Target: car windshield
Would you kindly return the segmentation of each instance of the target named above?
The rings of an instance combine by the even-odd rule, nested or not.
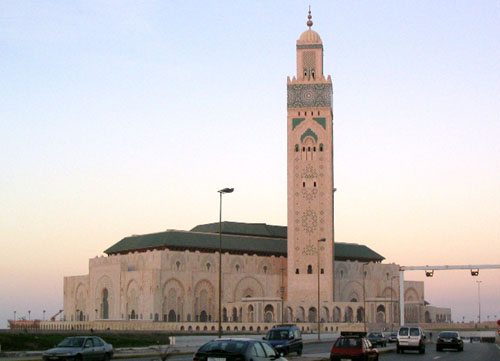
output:
[[[59,347],[82,347],[84,342],[85,338],[81,337],[70,337],[65,339],[56,346]]]
[[[289,334],[287,330],[270,330],[266,336],[267,341],[268,340],[287,340],[289,336]]]
[[[411,329],[410,327],[410,336],[419,336],[420,334],[419,329],[417,328],[412,327]]]
[[[381,337],[382,337],[381,333],[371,333],[367,335],[369,336],[368,337],[376,338]]]
[[[219,352],[226,353],[241,353],[244,349],[248,342],[232,340],[219,340],[217,341],[213,341],[206,344],[199,349],[199,352],[210,353],[215,353]]]
[[[458,338],[458,333],[454,332],[441,332],[439,335],[440,338]]]
[[[359,338],[345,338],[341,337],[336,341],[335,348],[360,348],[361,346],[361,339]]]
[[[408,331],[410,330],[406,327],[402,328],[399,331],[399,335],[402,336],[408,336]]]

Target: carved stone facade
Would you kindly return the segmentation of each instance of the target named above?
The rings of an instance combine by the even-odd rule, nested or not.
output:
[[[333,131],[332,80],[323,76],[323,45],[318,34],[310,29],[303,33],[297,43],[297,76],[288,80],[287,151],[288,173],[288,228],[253,223],[251,232],[237,224],[234,232],[225,232],[222,263],[222,320],[233,330],[261,330],[261,323],[298,322],[313,324],[320,318],[327,331],[338,331],[341,324],[349,324],[348,330],[359,329],[356,324],[367,323],[377,329],[393,327],[399,320],[399,265],[380,263],[384,258],[364,246],[343,244],[344,254],[337,251],[334,237]],[[214,330],[218,316],[218,236],[212,225],[199,225],[191,231],[169,231],[156,234],[127,237],[106,251],[108,256],[89,260],[89,275],[64,278],[64,319],[68,322],[92,322],[100,327],[121,328],[116,322],[142,321],[137,329],[162,329],[157,324],[161,322],[176,330]],[[425,314],[423,282],[406,281],[405,286],[405,309],[407,322],[423,322]]]

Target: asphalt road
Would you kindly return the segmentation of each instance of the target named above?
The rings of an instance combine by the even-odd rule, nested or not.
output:
[[[500,345],[484,343],[474,343],[470,344],[464,344],[464,352],[459,352],[448,350],[440,352],[436,352],[434,344],[427,344],[426,349],[426,353],[421,355],[417,352],[411,351],[407,351],[403,354],[398,354],[393,352],[380,355],[380,361],[406,361],[404,360],[414,361],[500,361]],[[317,360],[321,358],[328,358],[332,343],[326,342],[324,343],[315,343],[305,344],[302,357],[298,357],[295,353],[285,356],[289,361],[298,361]],[[193,354],[188,354],[169,357],[168,361],[191,361]],[[149,357],[122,359],[119,361],[160,361],[160,357],[149,356]]]
[[[426,354],[420,354],[416,351],[407,351],[403,354],[391,353],[380,355],[379,361],[406,361],[404,360],[422,361],[500,361],[500,346],[495,344],[485,343],[473,343],[471,344],[465,343],[463,352],[459,352],[452,350],[448,350],[437,352],[434,344],[426,344]]]

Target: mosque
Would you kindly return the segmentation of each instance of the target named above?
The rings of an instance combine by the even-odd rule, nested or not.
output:
[[[64,277],[64,322],[87,327],[117,329],[216,330],[219,313],[219,239],[222,248],[221,317],[224,330],[245,331],[265,330],[274,323],[291,322],[301,325],[303,330],[314,330],[319,319],[326,332],[342,329],[359,329],[360,325],[380,330],[396,327],[399,322],[399,297],[405,297],[405,322],[451,322],[451,309],[431,307],[424,300],[424,282],[404,281],[404,295],[399,294],[399,265],[383,263],[384,257],[365,245],[336,242],[334,238],[334,191],[332,81],[330,76],[325,76],[323,66],[323,43],[318,33],[313,29],[310,11],[306,29],[296,43],[297,65],[296,75],[287,79],[287,151],[288,227],[255,223],[221,222],[197,225],[190,230],[176,230],[126,237],[104,251],[106,256],[89,259],[89,275]]]

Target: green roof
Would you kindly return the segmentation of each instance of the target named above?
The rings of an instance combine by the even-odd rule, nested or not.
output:
[[[107,255],[122,254],[137,251],[145,251],[149,249],[196,250],[204,252],[211,252],[219,250],[219,222],[195,226],[191,231],[183,231],[169,230],[164,232],[141,235],[136,235],[124,238],[113,246],[104,251]],[[222,222],[222,248],[225,252],[283,256],[287,256],[287,228],[283,226],[274,226],[263,223],[252,223]],[[373,261],[380,262],[385,258],[364,245],[335,242],[335,260],[342,260]]]

